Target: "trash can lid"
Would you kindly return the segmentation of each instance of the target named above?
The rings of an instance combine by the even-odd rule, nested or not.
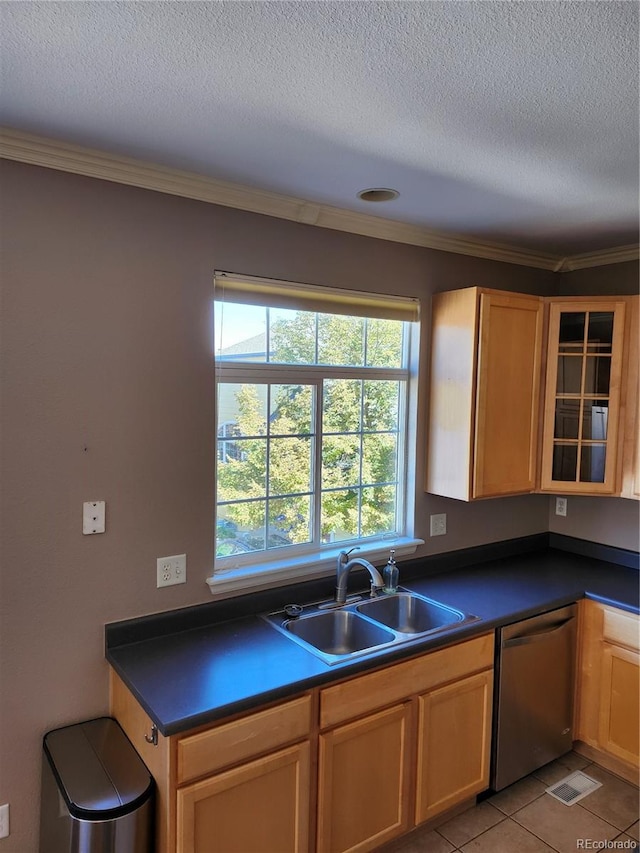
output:
[[[44,736],[43,747],[71,815],[80,819],[104,820],[128,814],[149,798],[153,788],[153,781],[146,767],[117,722],[110,718],[100,718],[51,731]]]

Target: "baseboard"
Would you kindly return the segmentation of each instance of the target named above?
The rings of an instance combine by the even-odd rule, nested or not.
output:
[[[609,754],[582,741],[575,741],[573,745],[574,751],[579,754],[602,767],[606,770],[636,786],[640,786],[640,769],[632,766],[621,760]]]

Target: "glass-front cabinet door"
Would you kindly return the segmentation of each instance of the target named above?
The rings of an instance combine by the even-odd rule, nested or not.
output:
[[[616,486],[616,458],[625,304],[621,302],[580,302],[554,303],[550,306],[541,488],[558,492],[596,494],[611,494]]]

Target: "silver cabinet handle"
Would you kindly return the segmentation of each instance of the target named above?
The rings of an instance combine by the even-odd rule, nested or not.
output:
[[[158,729],[156,725],[152,723],[151,730],[151,734],[149,735],[145,733],[144,738],[147,743],[157,746],[158,744]]]

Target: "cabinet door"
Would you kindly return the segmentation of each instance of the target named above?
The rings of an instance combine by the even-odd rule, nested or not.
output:
[[[408,762],[407,757],[410,707],[408,703],[379,712],[329,731],[320,736],[319,773],[318,853],[340,853],[372,850],[408,829]]]
[[[640,499],[640,378],[639,374],[640,354],[640,297],[630,297],[627,307],[629,315],[625,332],[628,344],[623,366],[624,433],[622,455],[622,484],[621,497]]]
[[[550,308],[541,486],[543,490],[567,493],[611,494],[616,490],[618,425],[622,370],[623,333],[625,302],[574,302],[570,303],[553,303]]]
[[[435,816],[487,788],[489,784],[489,774],[493,672],[487,671],[466,678],[419,697],[417,793],[416,806],[416,823],[420,823]]]
[[[308,835],[310,775],[309,743],[305,742],[272,754],[180,789],[177,793],[177,853],[306,853],[308,846]]]
[[[538,413],[543,317],[543,302],[539,297],[481,289],[475,287],[437,294],[433,297],[427,456],[425,491],[461,500],[530,492],[535,488],[538,423]]]
[[[517,295],[482,293],[481,298],[473,482],[473,497],[478,498],[530,492],[535,488],[543,308],[541,298]]]
[[[599,739],[602,748],[637,767],[639,763],[639,751],[640,715],[639,706],[640,684],[640,653],[604,642],[602,653],[602,677]]]

